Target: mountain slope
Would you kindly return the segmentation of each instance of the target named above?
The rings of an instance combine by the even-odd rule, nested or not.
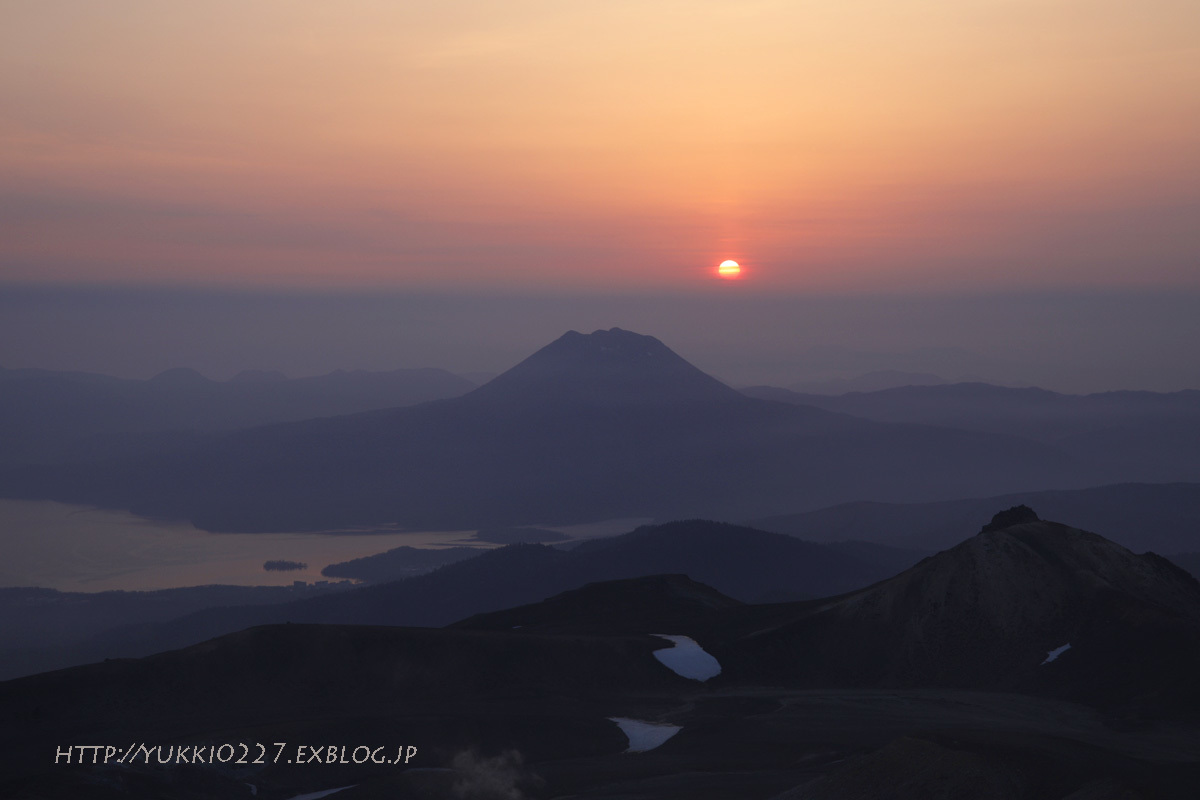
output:
[[[1165,714],[1171,703],[1200,710],[1200,693],[1187,675],[1200,666],[1200,584],[1191,575],[1155,554],[1137,555],[1097,535],[1055,523],[1035,521],[984,532],[880,584],[836,598],[804,604],[768,622],[751,622],[745,634],[724,644],[716,655],[730,659],[729,673],[791,684],[893,686],[962,686],[1047,691],[1108,705],[1149,703]],[[1071,645],[1051,660],[1052,650]]]
[[[683,575],[658,575],[592,583],[533,604],[473,616],[449,626],[453,629],[502,631],[519,629],[525,632],[611,634],[668,632],[691,635],[697,627],[708,627],[713,613],[739,608],[743,604]]]
[[[587,334],[570,331],[470,394],[470,401],[486,405],[508,402],[557,404],[562,403],[607,406],[706,402],[713,403],[740,402],[741,394],[693,366],[656,338],[616,328]]]

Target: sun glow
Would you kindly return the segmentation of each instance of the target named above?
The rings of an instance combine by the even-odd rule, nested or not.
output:
[[[727,279],[740,277],[741,271],[740,265],[735,260],[725,260],[718,266],[717,271],[718,276]]]

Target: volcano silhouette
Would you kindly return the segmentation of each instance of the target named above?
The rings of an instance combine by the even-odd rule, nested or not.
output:
[[[160,517],[183,518],[209,530],[282,531],[393,523],[415,528],[456,529],[515,524],[566,524],[616,518],[694,518],[741,519],[818,507],[852,499],[929,500],[1021,490],[1070,481],[1074,464],[1051,447],[1000,435],[867,421],[839,413],[745,397],[694,367],[655,338],[613,328],[586,335],[570,331],[498,377],[464,396],[408,407],[261,427],[210,437],[193,446],[123,462],[29,469],[0,476],[5,495],[82,502]]]

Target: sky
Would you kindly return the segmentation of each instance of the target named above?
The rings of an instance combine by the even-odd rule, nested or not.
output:
[[[753,325],[763,307],[790,297],[806,309],[855,308],[872,336],[842,337],[845,323],[811,330],[805,343],[739,334],[743,360],[785,360],[810,344],[884,349],[899,328],[868,325],[879,298],[900,298],[890,316],[904,316],[919,298],[965,298],[963,307],[984,307],[990,298],[1040,297],[1037,303],[1137,295],[1136,308],[1157,309],[1200,294],[1200,9],[1195,0],[862,0],[769,2],[576,0],[572,2],[217,0],[195,3],[0,0],[0,291],[30,325],[46,329],[81,297],[151,297],[155,291],[200,292],[198,297],[325,297],[333,306],[381,292],[403,305],[456,295],[464,315],[478,297],[528,298],[510,308],[541,315],[543,333],[563,327],[561,308],[608,308],[566,328],[640,319],[636,304],[666,297],[692,325],[675,328],[703,354],[733,347],[700,331],[715,302],[735,310],[730,325]],[[85,367],[119,362],[80,326],[74,344],[0,348],[0,364],[55,365],[73,345]],[[1135,367],[1170,341],[1155,310],[1102,333],[1097,341],[1135,337]],[[967,334],[961,326],[903,328],[911,347],[945,346]],[[164,327],[157,330],[180,344],[173,359],[208,360],[219,373],[237,366]],[[418,334],[436,345],[425,358],[471,359],[444,346],[451,314]],[[1082,313],[1059,350],[1093,330],[1106,301]],[[1178,365],[1140,379],[1158,386],[1192,385]],[[35,316],[45,303],[18,304],[51,288],[62,293],[55,314]],[[1014,341],[982,343],[1004,357],[1021,357],[1021,332]],[[511,357],[534,337],[515,333],[494,345]],[[744,269],[736,281],[717,278],[716,265],[735,258]],[[157,358],[147,351],[125,371],[147,371]],[[1112,386],[1136,379],[1113,360]],[[233,299],[213,314],[240,314]],[[276,357],[304,369],[296,352]]]

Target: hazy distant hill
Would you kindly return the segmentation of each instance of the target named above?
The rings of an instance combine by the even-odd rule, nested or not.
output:
[[[944,385],[951,382],[934,374],[925,372],[911,372],[896,370],[876,370],[855,377],[795,383],[782,390],[797,393],[809,393],[823,395],[839,395],[851,392],[870,392],[906,386]],[[769,389],[774,387],[752,387],[745,391],[753,396],[763,396],[754,390]]]
[[[622,536],[585,542],[570,552],[570,570],[564,570],[575,586],[592,581],[657,574],[682,573],[742,602],[819,597],[844,592],[896,574],[894,554],[883,548],[850,550],[816,544],[747,527],[699,520],[690,520],[643,527]]]
[[[702,373],[654,338],[615,329],[586,335],[570,332],[478,389],[460,397],[403,408],[256,428],[217,436],[165,455],[103,465],[5,472],[0,489],[7,496],[66,500],[128,509],[151,516],[185,518],[208,530],[305,530],[384,521],[415,527],[455,529],[501,525],[560,524],[624,517],[733,519],[810,508],[866,497],[888,500],[934,500],[1056,485],[1080,486],[1092,483],[1089,466],[1050,446],[1006,436],[917,425],[884,424],[822,410],[748,398]]]
[[[1166,555],[1200,550],[1200,483],[1170,484],[1121,484],[1066,491],[1040,491],[931,503],[894,503],[854,502],[809,512],[758,519],[748,523],[757,528],[790,534],[806,540],[824,542],[856,540],[938,551],[961,542],[963,530],[970,530],[995,509],[1024,504],[1037,508],[1046,517],[1068,520],[1077,527],[1091,530],[1137,552],[1149,550]]]
[[[63,460],[108,458],[125,453],[149,452],[191,438],[198,433],[408,405],[462,394],[475,387],[471,382],[440,369],[402,369],[388,372],[338,371],[323,376],[289,379],[276,372],[244,372],[225,382],[211,381],[192,369],[170,369],[146,381],[120,379],[100,375],[27,369],[13,370],[0,368],[0,464],[44,463]]]
[[[927,424],[1018,436],[1054,445],[1091,464],[1102,482],[1131,481],[1159,482],[1200,481],[1200,390],[1165,393],[1123,391],[1084,395],[1067,395],[1036,388],[1009,388],[980,383],[961,383],[939,386],[909,386],[869,392],[856,391],[836,396],[797,393],[773,387],[753,387],[743,391],[751,396],[819,408],[883,422]]]
[[[321,570],[322,576],[329,578],[352,579],[358,581],[377,583],[404,579],[429,572],[438,567],[479,555],[481,549],[469,547],[453,547],[437,549],[424,549],[407,546],[401,546],[384,552],[328,565]]]
[[[751,387],[743,390],[746,394],[849,414],[879,421],[948,425],[1051,440],[1148,419],[1153,421],[1194,420],[1200,418],[1200,390],[1163,393],[1139,391],[1118,391],[1085,395],[1062,394],[1034,387],[1013,388],[981,383],[955,383],[943,385],[911,385],[873,391],[852,391],[836,395],[799,393],[775,387]]]

